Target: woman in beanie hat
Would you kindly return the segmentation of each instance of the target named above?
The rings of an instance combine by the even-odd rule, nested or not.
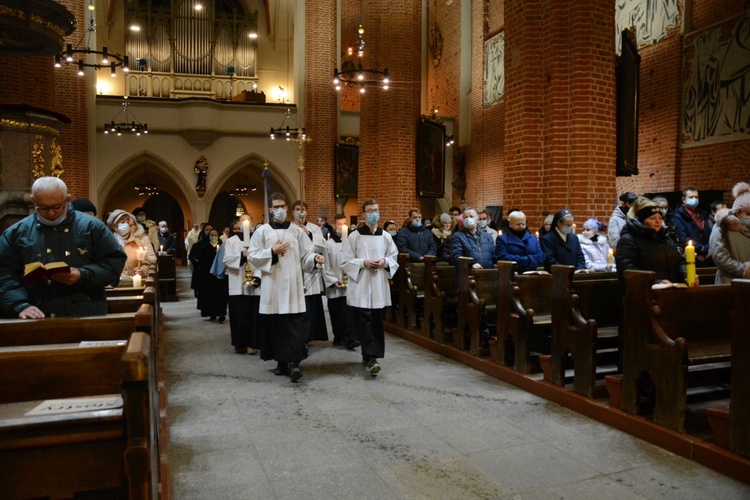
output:
[[[132,286],[132,275],[139,274],[146,278],[149,274],[150,266],[155,265],[157,259],[150,241],[143,228],[132,214],[118,208],[108,215],[106,223],[114,234],[115,238],[128,256],[121,275],[120,286]],[[145,256],[142,261],[140,270],[136,270],[138,266],[137,252],[139,248],[145,248]]]
[[[628,218],[621,234],[616,251],[616,264],[618,277],[623,284],[623,272],[628,269],[655,271],[658,283],[684,283],[686,279],[685,263],[675,244],[668,238],[662,215],[658,206],[652,201],[643,197],[634,202],[628,214]]]
[[[549,233],[552,227],[552,221],[554,217],[551,213],[544,220],[542,225],[538,230],[538,237],[540,238]]]
[[[451,230],[453,223],[453,221],[450,215],[446,213],[442,213],[439,217],[436,217],[437,221],[433,223],[432,234],[435,241],[436,249],[436,255],[441,256],[446,239],[451,235]]]
[[[584,254],[587,269],[595,271],[607,271],[614,267],[609,265],[609,255],[610,247],[605,236],[599,233],[602,231],[602,224],[595,218],[589,218],[583,225],[583,229],[582,234],[578,235],[580,245]]]
[[[574,232],[572,213],[566,209],[562,209],[555,214],[552,221],[552,230],[540,240],[541,247],[545,254],[545,268],[548,272],[553,264],[559,264],[575,266],[576,270],[582,270],[586,269],[586,261],[578,239]]]
[[[712,231],[709,241],[710,250],[717,268],[716,284],[730,283],[732,279],[737,278],[750,279],[750,184],[743,181],[734,186],[732,193],[735,198],[732,208],[719,210],[716,214],[716,223]]]

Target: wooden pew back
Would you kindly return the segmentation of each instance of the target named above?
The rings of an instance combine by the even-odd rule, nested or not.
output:
[[[732,363],[731,374],[731,399],[729,417],[729,447],[732,452],[750,458],[750,362],[750,335],[748,335],[746,307],[750,304],[750,280],[744,280],[734,279],[731,285],[734,297],[734,309],[732,315],[731,347],[734,358],[741,361]]]
[[[731,330],[729,314],[717,314],[718,311],[726,310],[732,300],[731,289],[728,285],[710,285],[694,288],[681,289],[675,288],[653,290],[652,298],[654,302],[654,318],[663,332],[671,339],[683,338],[689,342],[703,342],[726,341]]]

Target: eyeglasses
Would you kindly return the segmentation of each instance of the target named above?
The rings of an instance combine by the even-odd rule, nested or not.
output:
[[[272,204],[271,209],[276,210],[274,209],[285,208],[288,206],[285,204],[281,205],[273,205]]]
[[[58,212],[64,209],[66,205],[64,204],[57,204],[59,205],[49,206],[51,207],[45,206],[37,206],[36,209],[39,212],[47,213],[52,212]]]
[[[370,210],[365,210],[364,214],[370,214],[379,213],[379,209],[368,209]]]

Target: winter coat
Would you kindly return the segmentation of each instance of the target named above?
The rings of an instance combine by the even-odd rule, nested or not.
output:
[[[557,229],[553,228],[549,233],[540,239],[541,248],[545,254],[545,270],[550,271],[552,265],[557,264],[575,266],[576,270],[586,269],[586,262],[577,235],[570,233],[565,241],[562,238]]]
[[[591,269],[595,271],[606,271],[609,261],[609,255],[610,247],[606,238],[602,235],[596,235],[596,241],[587,238],[581,234],[578,236],[581,247],[584,254],[587,269]],[[612,263],[614,268],[614,260]]]
[[[720,224],[716,224],[712,230],[709,240],[709,245],[712,257],[717,267],[715,284],[730,284],[732,279],[739,278],[750,279],[750,229],[740,225],[735,216],[728,216],[725,222],[728,226],[725,233]],[[729,247],[725,242],[729,237]]]
[[[652,229],[635,219],[628,219],[621,235],[616,254],[616,261],[618,277],[624,284],[623,277],[624,271],[629,269],[655,271],[656,275],[656,281],[667,280],[674,283],[684,283],[686,279],[686,273],[684,261],[673,242],[668,239],[664,228],[657,233]]]
[[[396,237],[396,244],[400,253],[408,253],[410,257],[410,262],[419,262],[423,256],[428,255],[436,256],[436,246],[429,228],[422,224],[418,228],[409,224],[400,230]]]
[[[69,205],[67,217],[59,225],[52,227],[40,223],[35,212],[5,230],[0,238],[0,299],[4,313],[14,318],[24,309],[32,305],[39,307],[48,316],[79,316],[102,315],[107,313],[105,289],[108,285],[117,285],[126,257],[111,231],[103,222],[82,212],[77,212]],[[78,269],[81,275],[80,279],[75,285],[65,285],[53,280],[41,279],[25,287],[22,281],[25,265],[37,261],[45,263],[64,261],[70,266]]]
[[[610,218],[608,225],[608,241],[612,249],[616,248],[621,232],[625,225],[627,218],[628,207],[623,205],[615,208]]]
[[[700,230],[688,212],[686,207],[683,205],[676,209],[672,216],[672,220],[675,224],[680,242],[683,247],[687,245],[688,241],[692,241],[695,247],[696,255],[706,256],[709,251],[709,243],[710,231],[706,214],[701,208],[695,208],[704,221],[704,229]]]
[[[496,238],[495,247],[493,258],[494,262],[501,261],[513,261],[517,263],[516,270],[519,273],[535,270],[544,265],[545,255],[536,236],[532,235],[526,230],[521,238],[509,230]]]
[[[451,245],[451,254],[450,263],[456,265],[459,257],[470,257],[474,259],[475,263],[479,263],[484,269],[489,269],[493,267],[493,263],[494,243],[489,235],[485,232],[477,230],[473,235],[467,228],[454,233]],[[479,241],[475,238],[475,234],[479,237]]]

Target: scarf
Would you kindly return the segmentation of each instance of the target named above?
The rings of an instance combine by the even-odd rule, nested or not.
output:
[[[705,224],[705,219],[702,218],[697,209],[693,211],[686,205],[684,205],[687,213],[688,213],[695,224],[701,232],[704,230]]]

